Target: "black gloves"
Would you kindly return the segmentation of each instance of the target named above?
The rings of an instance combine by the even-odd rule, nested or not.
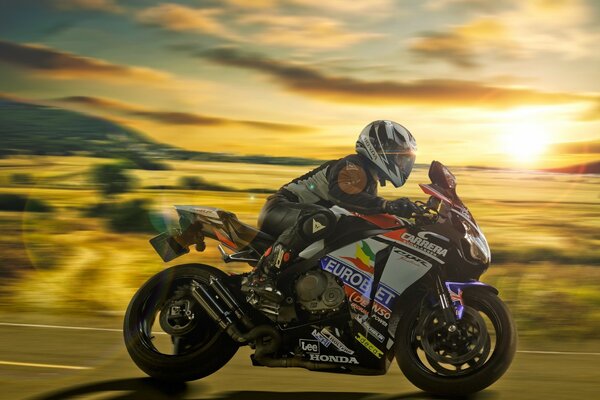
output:
[[[389,214],[395,215],[407,218],[411,217],[413,213],[417,213],[421,210],[412,202],[406,198],[401,198],[391,201],[385,201],[383,207],[385,212]]]

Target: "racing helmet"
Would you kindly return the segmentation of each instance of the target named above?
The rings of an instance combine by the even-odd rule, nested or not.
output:
[[[362,130],[356,143],[356,152],[370,160],[377,168],[382,185],[388,180],[396,187],[402,186],[408,178],[414,165],[417,147],[415,139],[409,131],[403,126],[395,122],[387,120],[378,120],[370,123]]]

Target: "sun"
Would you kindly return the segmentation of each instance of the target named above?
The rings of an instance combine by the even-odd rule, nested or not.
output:
[[[543,123],[529,122],[521,122],[507,125],[501,135],[501,141],[502,151],[511,157],[516,161],[522,163],[532,163],[537,161],[541,154],[543,154],[548,146],[550,137],[549,130]]]

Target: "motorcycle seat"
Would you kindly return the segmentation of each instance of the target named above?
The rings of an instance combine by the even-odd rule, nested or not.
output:
[[[268,247],[272,245],[275,240],[275,238],[268,234],[240,221],[235,214],[227,212],[228,216],[224,218],[224,225],[229,227],[228,232],[236,245],[242,250],[249,248],[252,248],[262,255]]]
[[[181,216],[185,216],[188,221],[196,221],[202,223],[204,233],[209,237],[213,239],[218,240],[232,249],[237,251],[250,250],[255,250],[260,256],[275,241],[274,237],[254,227],[240,221],[234,213],[219,208],[199,206],[175,206],[176,210]]]

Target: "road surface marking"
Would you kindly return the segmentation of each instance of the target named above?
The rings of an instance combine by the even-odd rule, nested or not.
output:
[[[65,326],[50,325],[34,324],[12,323],[8,323],[0,322],[0,326],[8,326],[23,327],[46,328],[60,329],[81,330],[103,331],[118,332],[122,332],[122,329],[101,328],[89,327]]]
[[[518,353],[540,354],[545,354],[566,355],[585,355],[600,356],[600,353],[586,352],[577,352],[555,351],[546,351],[526,350],[519,350]]]
[[[100,331],[116,332],[123,333],[122,329],[106,328],[87,327],[71,326],[50,325],[38,324],[11,323],[0,322],[0,326],[26,327],[40,328],[57,329],[77,330]],[[153,334],[162,334],[166,335],[166,332],[153,332]]]
[[[0,361],[0,365],[18,366],[29,367],[48,368],[61,369],[80,370],[84,370],[93,369],[90,367],[75,366],[65,365],[50,364],[30,363],[5,361],[4,361]]]
[[[78,330],[101,331],[118,332],[122,333],[122,329],[106,328],[85,327],[73,326],[50,325],[36,324],[12,323],[0,322],[0,326],[29,327],[39,328],[60,329]],[[600,353],[596,352],[578,352],[556,351],[521,350],[518,350],[517,353],[539,354],[558,355],[581,355],[600,356]],[[166,332],[153,332],[153,334],[159,334],[166,335]]]

